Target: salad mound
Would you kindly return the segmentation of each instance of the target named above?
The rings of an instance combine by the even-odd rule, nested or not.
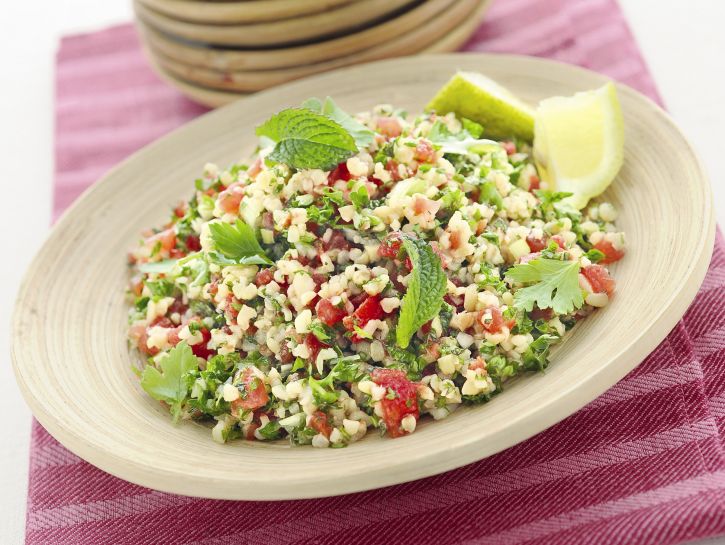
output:
[[[484,127],[468,119],[430,113],[412,117],[385,104],[351,117],[328,98],[280,112],[257,129],[261,147],[251,161],[223,169],[207,164],[191,198],[175,207],[166,225],[148,231],[129,257],[132,271],[129,339],[145,361],[139,372],[142,389],[167,406],[175,420],[205,420],[214,423],[212,435],[215,441],[289,439],[293,444],[341,448],[374,430],[394,438],[412,433],[421,417],[444,418],[462,405],[488,402],[512,377],[546,368],[550,350],[578,320],[608,303],[616,287],[605,266],[623,257],[624,237],[615,227],[616,211],[610,203],[593,203],[579,211],[566,200],[571,194],[553,191],[538,176],[529,144],[514,139],[498,141],[483,138]]]

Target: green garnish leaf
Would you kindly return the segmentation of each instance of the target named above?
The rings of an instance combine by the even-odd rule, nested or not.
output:
[[[464,125],[464,129],[457,133],[452,133],[445,124],[440,121],[436,121],[431,128],[428,135],[428,139],[435,145],[439,147],[444,153],[458,155],[467,155],[469,152],[482,153],[501,150],[500,146],[495,140],[481,139],[473,135]],[[482,131],[483,129],[480,125],[476,124]],[[476,128],[472,127],[476,132]]]
[[[360,355],[354,355],[345,357],[337,358],[333,367],[326,377],[318,380],[310,376],[308,382],[313,394],[315,401],[319,404],[331,404],[338,400],[339,394],[334,387],[334,382],[359,382],[364,376],[360,369]]]
[[[484,181],[479,187],[479,203],[488,204],[498,210],[503,209],[503,200],[494,182],[489,180],[490,181]]]
[[[273,140],[276,144],[268,158],[274,161],[284,163],[296,169],[317,169],[328,170],[357,153],[358,148],[352,135],[337,122],[324,115],[308,109],[286,109],[274,115],[256,129],[256,135]]]
[[[554,335],[547,334],[543,334],[533,341],[522,355],[522,363],[527,370],[542,371],[548,366],[548,358],[551,345],[559,341],[559,337]]]
[[[520,289],[515,292],[514,298],[515,306],[531,312],[535,305],[541,309],[552,308],[556,314],[568,314],[577,308],[581,308],[584,302],[582,291],[579,285],[578,276],[580,267],[578,261],[563,261],[554,259],[541,258],[522,264],[515,265],[506,271],[506,276],[514,281],[532,285]]]
[[[274,440],[280,438],[281,434],[280,428],[281,427],[278,421],[270,421],[264,426],[258,429],[259,434],[267,440]]]
[[[302,107],[324,115],[335,121],[349,133],[353,137],[358,148],[363,148],[368,146],[373,143],[374,136],[374,132],[357,121],[347,113],[336,105],[332,99],[328,96],[323,102],[316,98],[309,99],[302,104]]]
[[[182,341],[167,354],[170,354],[159,362],[160,371],[154,366],[146,365],[141,376],[141,386],[152,398],[168,403],[175,423],[179,419],[182,406],[189,394],[189,385],[186,374],[198,369],[198,360],[186,342]]]
[[[441,264],[440,258],[426,241],[403,234],[402,244],[412,264],[411,277],[401,304],[401,311],[396,330],[396,340],[399,347],[407,348],[413,335],[427,322],[433,318],[439,313],[447,287],[447,278]]]
[[[235,225],[221,222],[210,223],[209,227],[212,238],[216,247],[223,256],[231,261],[231,263],[242,264],[272,265],[271,261],[267,256],[257,240],[254,230],[248,225],[238,219]]]

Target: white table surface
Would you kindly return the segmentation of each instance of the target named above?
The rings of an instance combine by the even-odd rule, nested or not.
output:
[[[0,400],[0,414],[5,415],[5,435],[0,448],[0,542],[8,545],[23,542],[27,479],[30,414],[16,387],[9,360],[9,322],[16,291],[24,270],[47,233],[50,215],[53,162],[53,130],[54,56],[60,36],[71,32],[91,30],[107,25],[130,20],[132,13],[130,0],[46,0],[41,2],[9,2],[3,6],[3,28],[0,39],[0,157],[3,197],[0,201],[0,227],[4,248],[4,266],[0,267],[0,354],[5,354],[4,365],[0,366],[0,383],[4,388]],[[695,145],[711,175],[719,223],[725,226],[725,174],[716,175],[723,152],[722,134],[725,130],[725,31],[725,3],[721,0],[620,0],[670,112]],[[708,541],[725,545],[725,539]]]

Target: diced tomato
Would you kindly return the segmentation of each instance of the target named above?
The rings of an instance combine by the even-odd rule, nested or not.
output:
[[[542,238],[538,238],[530,235],[526,237],[526,241],[532,253],[533,252],[540,252],[546,248],[546,241]]]
[[[249,177],[253,179],[261,172],[262,168],[262,162],[261,158],[257,158],[253,164],[248,168],[247,173]]]
[[[351,246],[345,237],[343,233],[339,230],[333,230],[331,235],[328,241],[323,241],[323,251],[329,251],[334,249],[349,250]]]
[[[541,309],[535,306],[529,314],[530,319],[535,321],[539,320],[543,320],[547,321],[553,318],[554,313],[552,308]]]
[[[481,324],[486,331],[493,334],[501,332],[504,325],[503,315],[498,307],[490,306],[485,310],[479,311],[478,318],[479,323]],[[487,312],[490,312],[490,319],[486,319]]]
[[[179,333],[183,326],[177,326],[169,331],[168,337],[168,341],[171,346],[176,346],[180,341]]]
[[[560,235],[555,235],[551,237],[551,240],[556,243],[560,250],[561,249],[565,249],[565,243],[564,238]]]
[[[155,247],[157,243],[160,243],[161,250],[168,252],[174,248],[176,244],[176,235],[173,228],[169,228],[154,235],[146,239],[146,245],[151,248]]]
[[[599,265],[591,265],[582,269],[582,273],[589,282],[595,293],[606,293],[610,297],[614,292],[616,283],[610,276],[606,268]]]
[[[332,432],[332,426],[328,422],[328,417],[324,412],[320,411],[315,411],[310,418],[309,427],[328,438]]]
[[[261,224],[262,228],[270,230],[274,230],[274,220],[272,212],[264,212],[261,217]]]
[[[540,257],[541,256],[541,252],[532,252],[532,253],[524,255],[519,259],[519,263],[526,263],[530,261],[534,260]]]
[[[248,423],[246,430],[245,439],[248,440],[256,440],[255,433],[255,431],[261,427],[259,423],[253,422],[249,424]]]
[[[379,117],[376,122],[378,131],[384,135],[388,138],[394,138],[399,136],[402,132],[402,126],[399,120],[395,118],[391,117]]]
[[[415,149],[414,158],[417,161],[421,163],[434,163],[436,160],[436,153],[431,143],[426,140],[420,140],[417,144]]]
[[[183,303],[183,299],[177,298],[168,308],[167,314],[172,314],[177,313],[181,315],[185,314],[188,309],[188,305]]]
[[[196,235],[188,235],[185,241],[186,246],[189,251],[192,252],[200,251],[201,249],[200,238]]]
[[[280,344],[280,351],[278,355],[279,360],[283,363],[291,363],[295,358],[290,349],[287,341],[283,340]],[[247,333],[249,336],[249,329]]]
[[[211,338],[211,332],[206,328],[202,328],[198,331],[202,334],[202,341],[197,344],[191,345],[191,349],[195,356],[206,359],[207,359],[216,353],[207,347],[207,345]]]
[[[219,206],[225,213],[234,214],[238,214],[240,204],[244,195],[244,189],[242,185],[237,182],[231,185],[220,193],[218,199]]]
[[[501,143],[501,144],[504,149],[509,156],[515,154],[517,150],[516,151],[516,146],[514,142],[512,141],[505,141]]]
[[[398,169],[399,165],[395,160],[391,159],[386,162],[386,169],[391,175],[392,180],[397,182],[403,179]]]
[[[479,357],[469,363],[468,368],[470,370],[485,369],[486,367],[486,363],[484,358],[483,357]]]
[[[154,327],[156,326],[166,328],[170,328],[175,327],[173,323],[168,317],[164,316],[158,316],[150,323],[149,327]]]
[[[343,324],[348,331],[355,331],[355,327],[364,328],[367,323],[372,320],[379,320],[383,318],[385,314],[380,303],[380,296],[368,296],[363,302],[353,313],[352,315],[348,316],[343,319]],[[363,339],[356,334],[352,334],[351,342],[359,342]]]
[[[305,336],[304,343],[308,349],[309,353],[309,361],[314,364],[320,351],[324,348],[330,347],[326,343],[322,343],[313,333],[309,333]]]
[[[179,218],[181,218],[185,215],[186,211],[187,205],[185,202],[180,202],[174,209],[174,215]]]
[[[148,336],[148,329],[143,325],[138,324],[131,327],[129,333],[130,338],[136,342],[139,351],[144,354],[152,356],[158,354],[159,350],[156,348],[150,348],[147,346]]]
[[[348,181],[351,179],[351,175],[347,167],[346,162],[343,162],[338,164],[336,168],[331,171],[328,175],[328,184],[332,185],[339,180]]]
[[[598,250],[604,254],[604,258],[599,262],[603,264],[608,264],[613,263],[619,260],[624,256],[624,252],[615,248],[613,244],[607,240],[603,239],[593,246]]]
[[[266,268],[261,270],[256,274],[255,281],[256,286],[263,286],[268,284],[273,281],[274,277],[274,273],[272,269]]]
[[[402,243],[402,234],[399,232],[392,232],[384,237],[378,249],[378,255],[385,258],[394,259],[398,256]]]
[[[529,191],[533,191],[539,189],[541,180],[540,179],[537,174],[532,174],[529,180]]]
[[[321,299],[316,306],[317,317],[325,324],[332,327],[343,320],[347,315],[344,309],[336,306],[331,303],[329,299]]]
[[[269,397],[264,385],[260,378],[256,376],[250,368],[243,370],[241,382],[244,387],[244,391],[240,397],[231,403],[232,412],[235,413],[240,409],[256,409],[262,407],[268,403]]]
[[[406,416],[411,415],[418,419],[419,417],[417,384],[409,380],[403,370],[376,368],[373,372],[371,378],[378,385],[388,389],[388,395],[383,396],[381,403],[384,421],[386,425],[387,433],[392,437],[399,437],[407,433],[401,428],[401,421]]]

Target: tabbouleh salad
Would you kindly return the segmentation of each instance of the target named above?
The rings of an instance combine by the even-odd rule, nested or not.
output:
[[[177,205],[165,225],[148,231],[129,256],[132,274],[129,339],[145,360],[139,373],[144,391],[167,406],[175,420],[212,421],[214,441],[288,439],[292,444],[342,448],[374,431],[394,438],[413,433],[421,416],[443,419],[462,405],[484,403],[500,392],[512,377],[546,368],[551,347],[580,319],[608,303],[616,287],[605,266],[623,257],[624,236],[614,227],[615,207],[602,201],[579,211],[567,202],[568,194],[551,191],[537,174],[529,144],[515,139],[496,141],[482,138],[484,127],[469,120],[430,112],[413,118],[386,104],[352,117],[332,102],[312,99],[299,108],[284,110],[256,129],[261,142],[253,160],[223,169],[208,163],[190,200]]]

